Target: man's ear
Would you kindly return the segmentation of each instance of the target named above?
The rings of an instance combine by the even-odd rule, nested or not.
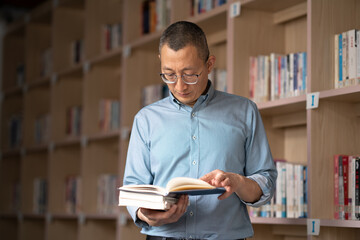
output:
[[[210,73],[214,67],[215,66],[216,58],[215,56],[211,55],[210,54],[208,61],[207,60],[207,65],[208,73]]]

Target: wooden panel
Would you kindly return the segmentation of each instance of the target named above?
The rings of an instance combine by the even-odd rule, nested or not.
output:
[[[234,61],[234,72],[228,74],[233,74],[234,81],[233,85],[234,93],[242,96],[249,97],[249,56],[268,55],[273,52],[280,53],[285,53],[285,47],[284,26],[280,25],[274,25],[272,22],[272,14],[270,13],[261,12],[248,9],[242,9],[241,17],[234,19],[234,36],[233,57],[229,57],[228,61]]]
[[[19,202],[16,202],[15,199],[16,188],[18,188],[20,183],[20,159],[17,157],[13,157],[9,158],[4,158],[1,160],[0,177],[0,196],[1,194],[0,203],[0,213],[16,213],[20,210]],[[18,198],[17,201],[21,201]]]
[[[85,33],[86,45],[85,43],[86,52],[85,54],[87,59],[91,59],[104,53],[102,38],[104,33],[103,34],[103,29],[104,25],[109,24],[116,24],[122,22],[122,0],[109,0],[105,1],[99,0],[86,0],[85,19],[86,22],[85,27]]]
[[[305,111],[301,111],[301,112],[292,113],[279,115],[273,117],[272,120],[272,127],[276,128],[280,128],[293,126],[306,125],[306,113]]]
[[[42,220],[35,220],[29,219],[31,220],[24,220],[20,225],[20,229],[19,240],[36,240],[45,239],[45,222]]]
[[[72,66],[73,66],[72,60],[73,58],[72,53],[72,43],[76,40],[83,40],[84,24],[84,11],[81,9],[66,9],[58,8],[54,11],[53,24],[53,37],[52,35],[53,43],[53,52],[54,60],[53,67],[55,72],[60,72]]]
[[[120,231],[120,235],[119,239],[124,239],[141,240],[145,240],[146,238],[146,236],[140,233],[140,231],[141,229],[135,225],[132,220],[128,221],[126,225],[125,226],[121,226],[119,230]]]
[[[68,110],[72,107],[78,106],[82,106],[82,97],[83,83],[81,78],[61,78],[52,86],[51,101],[52,104],[51,109],[52,122],[51,127],[51,140],[57,142],[55,141],[60,141],[70,137],[66,132],[67,120],[67,116]]]
[[[0,237],[1,235],[2,239],[11,240],[18,240],[18,226],[17,219],[0,219]]]
[[[357,229],[341,228],[332,227],[332,228],[325,227],[321,227],[319,236],[310,236],[310,240],[336,240],[340,239],[353,240],[358,240],[360,235],[360,230],[358,227]]]
[[[105,140],[93,142],[90,142],[83,151],[82,164],[81,169],[83,201],[82,202],[82,208],[85,213],[97,214],[97,198],[98,194],[97,189],[97,185],[98,177],[103,174],[117,174],[118,168],[118,157],[119,151],[118,149],[119,143],[117,139],[113,140]]]
[[[49,211],[53,214],[60,214],[69,213],[65,211],[65,203],[66,179],[69,177],[80,177],[81,151],[80,147],[67,147],[65,148],[57,148],[50,154],[49,171],[49,207]]]
[[[297,18],[302,17],[307,14],[307,2],[304,2],[297,5],[292,6],[289,8],[282,10],[278,12],[274,13],[274,23],[277,24],[283,23],[294,19]]]
[[[47,239],[50,240],[61,240],[65,239],[72,240],[76,240],[78,235],[78,224],[76,220],[59,220],[55,219],[50,222],[50,223],[47,228]]]
[[[120,67],[119,65],[116,67],[106,67],[94,66],[85,76],[84,90],[83,127],[82,129],[84,134],[88,136],[94,135],[100,132],[99,122],[99,118],[100,100],[105,99],[120,100]]]
[[[81,224],[80,229],[79,240],[98,239],[115,239],[116,233],[116,222],[113,220],[103,220],[99,221],[93,220],[86,220],[85,224]]]
[[[50,113],[50,90],[48,86],[46,86],[33,89],[29,90],[25,95],[24,110],[25,108],[24,115],[24,146],[29,147],[35,146],[35,122],[40,116],[45,115]],[[46,133],[49,134],[51,133]]]
[[[37,178],[42,178],[47,179],[47,164],[48,156],[44,153],[32,153],[34,154],[29,154],[24,157],[21,164],[21,209],[22,213],[31,214],[33,213],[33,206],[34,200],[33,202],[34,190],[34,180]]]
[[[290,162],[305,165],[307,165],[307,142],[306,127],[302,126],[298,126],[300,127],[296,127],[286,128],[284,130],[284,150],[285,148],[284,155],[285,159],[289,161]]]
[[[358,133],[360,132],[360,122],[354,111],[354,105],[350,103],[326,101],[321,101],[321,108],[316,109],[311,111],[311,173],[310,180],[311,194],[309,194],[311,206],[311,217],[329,219],[333,219],[334,206],[333,199],[333,193],[334,181],[333,158],[335,154],[357,154],[359,149],[360,141],[360,137]]]
[[[39,80],[41,77],[45,77],[42,75],[43,67],[44,69],[43,56],[44,52],[51,47],[51,26],[48,24],[29,24],[26,28],[26,83],[32,83]]]
[[[311,77],[312,81],[311,84],[312,92],[331,89],[334,88],[334,35],[346,31],[360,27],[360,21],[355,21],[359,19],[360,11],[360,2],[356,0],[346,0],[342,1],[332,0],[320,0],[318,1],[311,1],[312,14],[311,19],[311,42],[311,61],[312,67]]]
[[[305,52],[307,51],[307,18],[305,17],[301,17],[303,18],[296,19],[285,24],[285,53],[288,54],[290,53]]]

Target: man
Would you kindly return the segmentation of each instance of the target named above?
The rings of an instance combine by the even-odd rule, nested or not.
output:
[[[141,109],[135,117],[129,145],[123,185],[134,184],[151,184],[163,186],[172,178],[182,176],[202,179],[217,187],[224,187],[227,191],[219,197],[215,195],[199,196],[181,196],[178,202],[167,211],[159,211],[141,208],[127,207],[137,226],[142,227],[142,233],[147,234],[147,239],[242,239],[253,235],[253,231],[245,205],[260,206],[271,199],[277,175],[260,115],[254,103],[246,98],[214,90],[214,86],[207,78],[213,68],[216,60],[214,56],[210,56],[204,32],[196,24],[183,21],[172,24],[166,29],[160,38],[159,53],[161,64],[161,78],[168,86],[171,93],[169,97]]]

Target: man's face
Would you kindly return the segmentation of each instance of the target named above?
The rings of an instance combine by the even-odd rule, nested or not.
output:
[[[199,56],[196,48],[192,45],[188,45],[182,49],[175,51],[170,48],[165,44],[162,48],[160,54],[161,65],[161,69],[162,73],[171,74],[176,74],[178,77],[176,83],[171,84],[167,84],[174,97],[184,104],[188,105],[192,107],[203,92],[206,88],[208,79],[208,75],[212,68],[215,61],[215,57],[210,56],[206,64]],[[184,74],[201,74],[198,78],[198,83],[191,85],[184,83],[180,76]]]

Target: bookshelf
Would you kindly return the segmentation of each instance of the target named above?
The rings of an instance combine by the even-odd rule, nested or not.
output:
[[[2,85],[0,195],[0,235],[10,239],[97,239],[101,237],[109,239],[144,239],[124,208],[117,208],[113,211],[98,210],[98,179],[105,175],[116,175],[121,186],[131,126],[134,116],[141,107],[142,89],[150,85],[161,83],[159,76],[158,42],[162,31],[169,23],[180,20],[192,21],[201,26],[207,35],[211,53],[217,57],[216,68],[227,70],[227,92],[249,97],[249,57],[273,53],[288,54],[296,52],[307,52],[307,93],[319,92],[319,108],[306,110],[306,95],[283,98],[257,104],[263,119],[273,156],[295,164],[303,164],[308,166],[308,218],[320,220],[320,236],[308,236],[306,219],[252,217],[255,234],[254,239],[357,239],[360,233],[360,221],[334,220],[333,185],[333,155],[341,153],[358,154],[360,150],[360,85],[334,89],[334,35],[352,29],[360,29],[360,2],[353,0],[241,0],[241,13],[239,17],[230,18],[231,5],[235,0],[200,14],[191,12],[191,1],[168,0],[162,7],[165,23],[156,27],[154,32],[142,34],[142,0],[76,0],[59,0],[46,2],[9,27],[4,38]],[[120,127],[104,129],[100,123],[101,105],[105,100],[118,101],[119,118],[115,121]],[[67,179],[72,176],[80,177],[81,183],[76,211],[67,212],[65,197]],[[34,183],[38,179],[45,179],[49,187],[47,191],[47,206],[45,212],[34,212]],[[69,109],[81,108],[79,132],[70,135],[67,130],[69,121]],[[15,117],[21,118],[18,128],[21,133],[18,141],[11,139],[9,125]],[[109,29],[115,29],[114,46],[107,48]]]

